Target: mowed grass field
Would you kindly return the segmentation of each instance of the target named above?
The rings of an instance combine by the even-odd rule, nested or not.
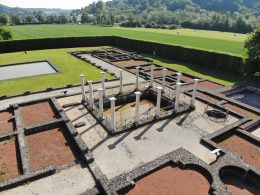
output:
[[[30,51],[26,54],[23,52],[8,53],[4,54],[0,54],[0,65],[34,61],[44,60],[48,60],[50,62],[62,72],[54,74],[35,76],[21,78],[2,81],[0,81],[0,95],[6,94],[10,95],[22,93],[29,90],[32,91],[41,90],[45,89],[49,87],[60,87],[64,86],[68,84],[80,84],[80,74],[85,74],[87,80],[91,80],[95,81],[100,80],[101,76],[100,75],[101,70],[85,62],[74,57],[67,53],[70,51],[83,50],[98,49],[96,48],[70,48],[65,49],[58,49],[44,50]],[[110,75],[106,74],[107,79],[112,77]]]
[[[87,50],[93,50],[98,48],[96,47],[89,47],[87,48],[74,48],[56,49],[42,50],[30,51],[26,54],[23,52],[16,52],[12,53],[0,54],[0,66],[2,65],[25,62],[44,60],[48,60],[62,72],[55,74],[27,77],[15,79],[10,80],[0,81],[0,95],[8,94],[9,95],[18,94],[28,90],[33,91],[45,89],[49,87],[59,87],[64,86],[68,84],[80,84],[79,74],[85,74],[87,80],[91,80],[96,81],[101,79],[100,73],[101,71],[93,66],[68,54],[68,52],[72,51]],[[163,66],[172,68],[176,70],[220,83],[226,85],[232,84],[241,81],[242,77],[238,77],[234,74],[233,76],[226,72],[213,69],[205,67],[202,68],[198,65],[188,64],[144,54],[148,58],[153,60],[154,62]],[[107,78],[111,78],[111,76],[107,74]]]
[[[220,52],[221,53],[227,53],[233,55],[242,56],[246,56],[246,51],[243,46],[247,35],[243,34],[239,34],[224,32],[210,31],[198,30],[184,29],[170,30],[156,29],[134,28],[108,27],[103,27],[91,25],[77,25],[71,24],[61,25],[57,25],[31,25],[11,26],[7,26],[4,28],[11,30],[13,34],[13,39],[17,40],[22,39],[50,38],[57,37],[70,37],[93,36],[106,36],[115,35],[130,38],[163,43],[188,47],[204,50]]]

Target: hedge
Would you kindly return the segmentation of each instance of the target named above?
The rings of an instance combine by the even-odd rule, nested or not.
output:
[[[37,50],[46,49],[67,48],[79,47],[98,46],[107,46],[112,45],[112,37],[108,36],[99,36],[95,37],[69,37],[55,38],[37,39],[19,40],[9,41],[5,41],[0,43],[0,53],[16,52],[21,51]]]
[[[114,36],[99,36],[95,37],[75,37],[55,38],[39,39],[19,40],[0,42],[0,53],[16,52],[20,51],[35,50],[45,49],[64,48],[80,47],[99,46],[112,46],[124,48],[144,53],[148,53],[152,54],[155,50],[156,55],[158,56],[167,58],[182,62],[195,64],[229,71],[240,74],[247,73],[250,69],[250,67],[245,66],[245,59],[241,57],[209,51],[200,50],[196,49],[179,46],[169,45],[160,43],[137,40]]]
[[[125,38],[119,37],[115,37],[114,45],[118,47],[125,48],[136,51],[144,53],[148,53],[152,54],[155,50],[156,55],[162,57],[178,61],[200,65],[229,71],[241,74],[247,72],[249,68],[245,69],[245,59],[241,57],[209,51],[201,50],[179,46],[169,45],[160,43],[143,41],[141,40],[136,40]]]

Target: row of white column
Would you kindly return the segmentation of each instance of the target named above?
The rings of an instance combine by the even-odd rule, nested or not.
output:
[[[86,75],[82,74],[80,76],[81,83],[82,95],[82,101],[86,101],[86,97],[85,93],[86,95],[85,88],[85,76]],[[87,82],[89,86],[89,97],[90,103],[92,106],[93,102],[93,89],[92,85],[93,81],[87,81]],[[102,85],[101,89],[103,90],[103,93],[102,93],[105,98],[105,89],[106,91],[105,84],[105,72],[101,72],[101,79]],[[122,93],[123,89],[123,71],[124,70],[120,69],[120,93]]]
[[[139,112],[141,92],[139,90],[138,92],[139,76],[139,67],[136,67],[136,89],[137,91],[135,93],[136,97],[135,112],[135,123],[138,124],[140,119]],[[162,93],[165,89],[165,82],[167,71],[164,67],[163,72],[163,79],[162,86],[157,87],[157,92],[156,113],[156,117],[160,117],[161,109],[161,97]],[[102,84],[102,88],[98,88],[99,96],[99,111],[100,119],[104,119],[103,102],[103,98],[105,95],[105,72],[101,72]],[[182,74],[181,73],[177,73],[175,96],[174,110],[177,110],[179,107],[179,102],[181,83],[181,78]],[[111,127],[112,129],[116,129],[116,125],[115,104],[116,98],[114,97],[110,97],[109,100],[110,100],[111,108]],[[93,81],[88,81],[89,89],[89,105],[92,109],[94,105],[93,98]],[[199,79],[194,79],[194,85],[191,99],[190,106],[194,106],[196,97],[197,87]],[[86,100],[85,85],[85,77],[82,73],[82,75],[80,75],[81,80],[82,96],[82,100],[84,101]],[[123,70],[120,70],[120,93],[122,93],[123,89]],[[154,65],[151,65],[151,75],[150,86],[153,86],[154,78]]]

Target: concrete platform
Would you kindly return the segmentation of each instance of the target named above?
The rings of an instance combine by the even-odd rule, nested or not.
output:
[[[181,147],[186,149],[199,158],[208,164],[212,163],[216,160],[216,156],[210,153],[210,150],[203,146],[200,142],[201,137],[218,130],[238,120],[232,116],[226,123],[217,123],[206,118],[202,114],[206,105],[200,101],[196,101],[196,110],[189,114],[185,114],[175,119],[169,119],[145,126],[131,132],[127,132],[117,136],[110,136],[107,133],[92,116],[82,105],[72,107],[64,109],[65,112],[74,125],[79,122],[85,122],[86,126],[81,127],[77,129],[83,140],[90,149],[94,157],[96,163],[104,175],[109,179],[111,179],[121,174],[132,170],[141,165],[149,162],[164,155]],[[71,97],[58,99],[59,104],[62,105],[80,100],[80,96],[73,96]]]
[[[85,192],[86,190],[91,189],[95,186],[95,182],[88,168],[83,168],[79,165],[77,165],[63,170],[52,175],[32,182],[25,185],[21,186],[2,192],[1,191],[1,195],[12,195],[16,194],[23,195],[44,195],[48,194],[57,195],[64,194],[62,195],[80,194]]]

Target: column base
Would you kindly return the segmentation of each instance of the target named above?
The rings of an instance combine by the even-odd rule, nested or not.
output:
[[[155,119],[159,119],[160,117],[160,115],[155,115]]]
[[[100,116],[102,117],[99,117],[99,120],[103,121],[105,119],[104,116]]]
[[[197,107],[194,105],[190,105],[191,110],[192,109],[195,109]]]

